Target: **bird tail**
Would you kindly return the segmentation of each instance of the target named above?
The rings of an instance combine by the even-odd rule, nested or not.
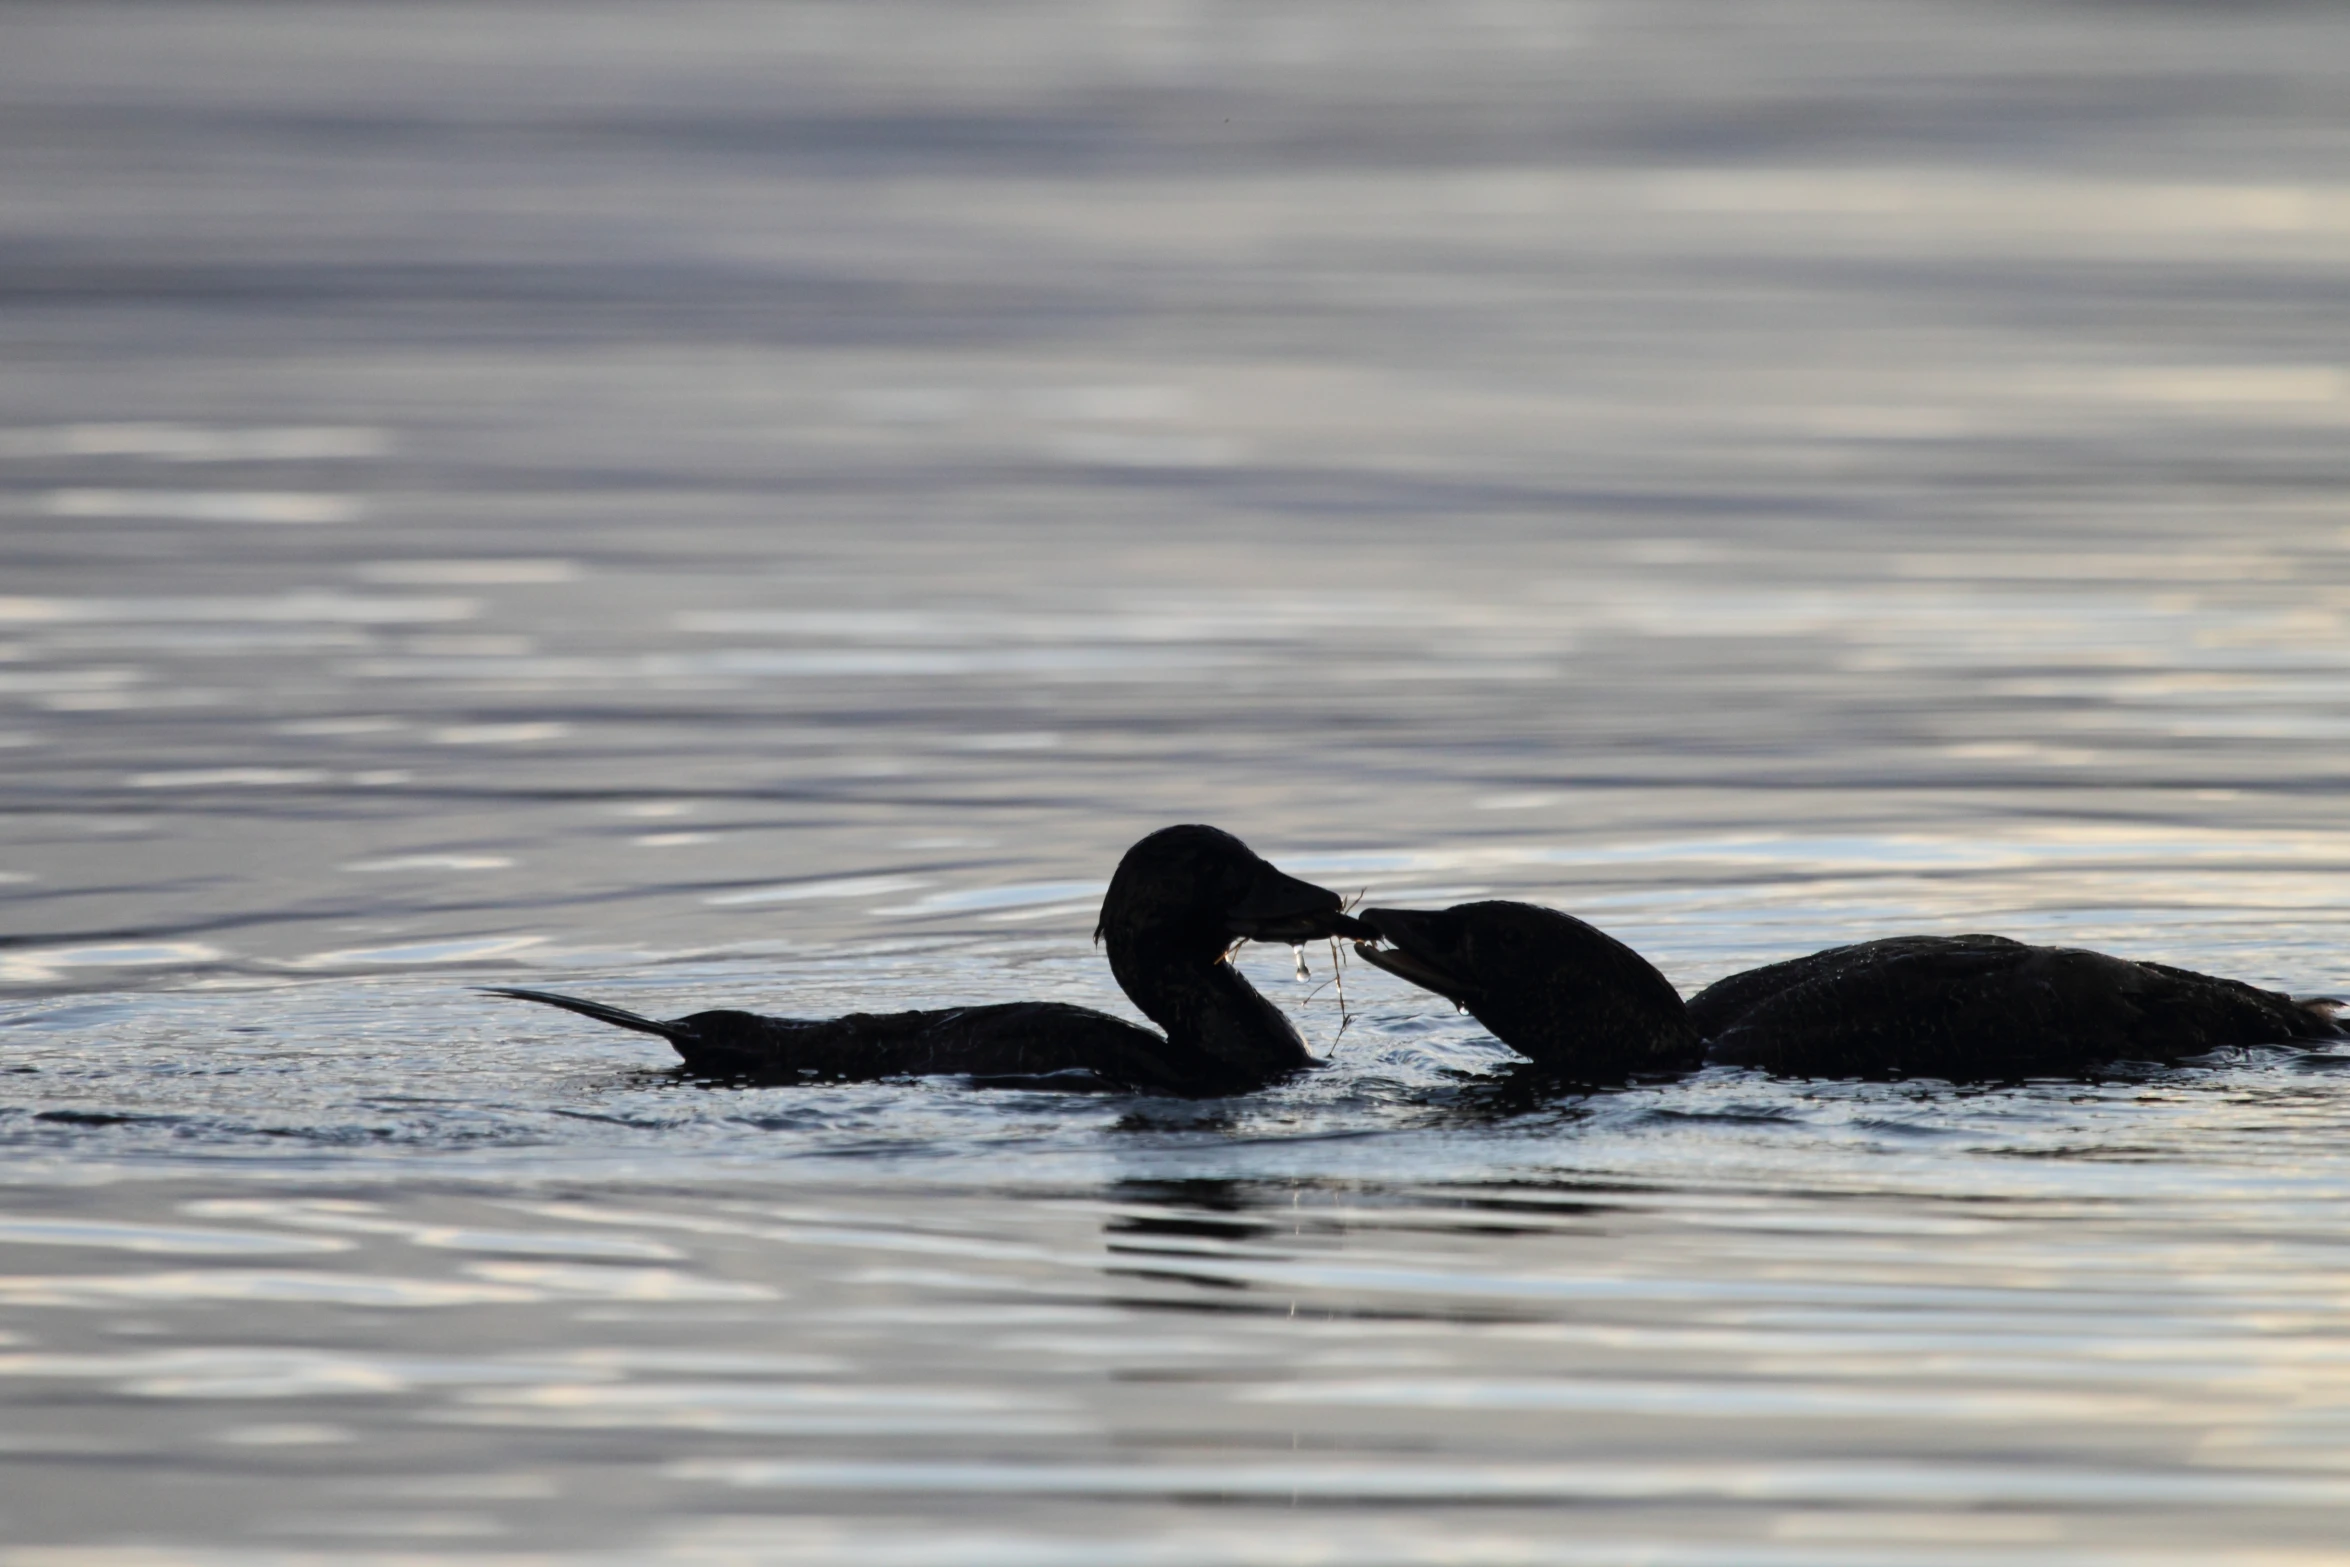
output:
[[[2329,996],[2297,997],[2291,998],[2295,1006],[2314,1020],[2315,1024],[2310,1033],[2318,1037],[2339,1037],[2350,1034],[2350,1019],[2346,1019],[2345,1013],[2350,1013],[2350,1004],[2339,998]]]
[[[595,1001],[548,992],[509,987],[482,987],[482,993],[524,1000],[559,1008],[615,1026],[661,1037],[674,1044],[694,1039],[698,1031],[686,1023],[654,1020],[618,1007]]]

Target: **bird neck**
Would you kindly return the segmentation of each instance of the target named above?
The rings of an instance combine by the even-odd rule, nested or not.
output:
[[[1677,991],[1659,971],[1637,952],[1592,927],[1582,927],[1572,961],[1555,964],[1540,982],[1514,987],[1506,996],[1471,1003],[1471,1011],[1500,1039],[1556,1072],[1592,1082],[1615,1082],[1637,1073],[1686,1071],[1701,1058],[1701,1037]]]
[[[1311,1064],[1312,1058],[1289,1018],[1259,993],[1225,959],[1227,944],[1219,932],[1112,928],[1105,935],[1113,974],[1127,997],[1165,1032],[1171,1045],[1205,1054],[1223,1071],[1254,1085]]]

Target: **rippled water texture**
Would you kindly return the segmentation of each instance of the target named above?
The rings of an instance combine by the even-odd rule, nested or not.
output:
[[[1861,934],[1990,929],[2184,963],[2308,993],[2350,986],[2343,747],[2350,734],[2349,14],[2327,5],[1147,5],[9,5],[0,21],[0,1567],[337,1563],[1820,1566],[2340,1561],[2350,1521],[2350,1080],[2321,1057],[1992,1090],[1780,1083],[1717,1069],[1682,1085],[1551,1104],[1512,1094],[1475,1023],[1358,966],[1343,1030],[1327,952],[1246,954],[1331,1066],[1224,1104],[971,1091],[951,1082],[731,1091],[674,1079],[654,1042],[470,993],[494,982],[571,988],[656,1012],[1055,997],[1127,1011],[1087,934],[1108,868],[1148,828],[1209,819],[1322,883],[1399,904],[1498,894],[1557,902],[1637,944],[1683,986]]]

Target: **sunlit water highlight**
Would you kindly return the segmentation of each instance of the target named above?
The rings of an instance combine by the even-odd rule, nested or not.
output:
[[[2304,993],[2350,986],[2343,684],[2350,667],[2350,368],[2339,363],[2344,18],[2322,8],[1590,7],[702,8],[656,22],[622,9],[229,6],[10,12],[0,228],[0,901],[0,1567],[204,1567],[223,1562],[1814,1567],[2335,1562],[2350,1526],[2350,1057],[2266,1054],[2079,1085],[1799,1084],[1732,1071],[1583,1100],[1528,1093],[1475,1023],[1384,975],[1317,948],[1242,953],[1327,1065],[1232,1102],[972,1091],[954,1081],[740,1090],[678,1080],[653,1041],[476,995],[475,984],[537,983],[665,1014],[726,1002],[796,1013],[1037,996],[1127,1011],[1087,933],[1119,850],[1167,821],[1222,823],[1296,873],[1377,901],[1548,900],[1633,941],[1681,985],[1867,934],[1987,929],[2185,963]]]

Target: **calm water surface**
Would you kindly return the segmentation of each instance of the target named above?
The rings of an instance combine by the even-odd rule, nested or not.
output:
[[[731,1003],[797,1013],[1045,996],[1127,1011],[1087,933],[1121,848],[1168,821],[1216,821],[1299,874],[1385,902],[1544,899],[1631,940],[1682,986],[1863,934],[1990,929],[2190,964],[2305,993],[2350,986],[2350,549],[2349,16],[2329,7],[1869,5],[1243,6],[8,6],[0,37],[0,1567],[277,1563],[1632,1564],[2311,1563],[2350,1556],[2350,1054],[2001,1088],[1783,1083],[1720,1069],[1675,1086],[1555,1102],[1512,1091],[1504,1050],[1432,998],[1324,951],[1244,955],[1329,1066],[1228,1103],[970,1091],[951,1081],[742,1091],[677,1080],[651,1041],[471,994],[477,983],[552,985],[663,1013]]]

